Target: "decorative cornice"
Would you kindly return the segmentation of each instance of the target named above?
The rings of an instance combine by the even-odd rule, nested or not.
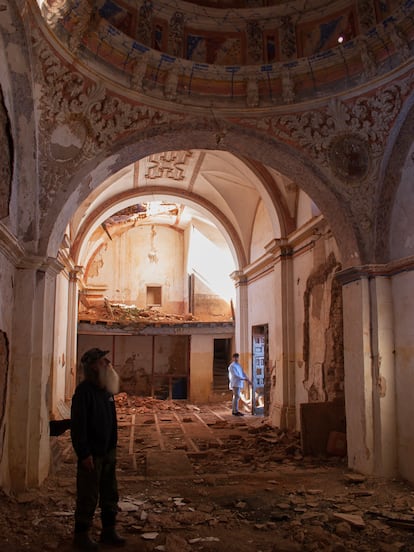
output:
[[[337,273],[335,276],[343,286],[359,280],[380,277],[393,277],[403,272],[409,272],[414,270],[414,255],[385,264],[370,264],[348,268]]]
[[[17,269],[22,269],[24,270],[28,269],[32,270],[36,270],[54,275],[58,274],[64,269],[64,265],[56,258],[50,257],[45,257],[33,255],[26,255],[20,259],[16,266]]]

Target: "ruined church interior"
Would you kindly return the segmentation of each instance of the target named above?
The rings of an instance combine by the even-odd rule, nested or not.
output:
[[[120,519],[130,550],[274,552],[279,551],[414,551],[414,400],[414,277],[414,188],[414,3],[410,0],[44,0],[0,0],[0,410],[0,531],[6,550],[70,550],[76,463],[68,431],[53,436],[49,423],[70,418],[70,401],[82,375],[78,361],[89,348],[104,348],[121,379],[121,392],[116,398],[119,427]],[[235,351],[251,381],[242,394],[243,419],[232,418],[227,368]]]

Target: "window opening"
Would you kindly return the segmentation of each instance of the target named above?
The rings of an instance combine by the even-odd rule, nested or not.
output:
[[[162,287],[160,286],[147,286],[147,306],[151,307],[152,306],[161,306],[162,302]]]

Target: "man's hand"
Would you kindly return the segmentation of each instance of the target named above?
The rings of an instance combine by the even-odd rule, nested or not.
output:
[[[81,461],[81,464],[86,471],[90,472],[94,471],[95,468],[93,458],[92,454]]]

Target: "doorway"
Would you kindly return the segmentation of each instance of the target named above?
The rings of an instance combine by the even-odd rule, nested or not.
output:
[[[230,362],[231,338],[218,338],[214,340],[213,372],[213,391],[221,393],[229,390],[228,370],[228,366]]]
[[[252,381],[253,385],[252,392],[252,414],[263,416],[265,411],[265,390],[266,368],[268,365],[268,325],[252,326]]]

